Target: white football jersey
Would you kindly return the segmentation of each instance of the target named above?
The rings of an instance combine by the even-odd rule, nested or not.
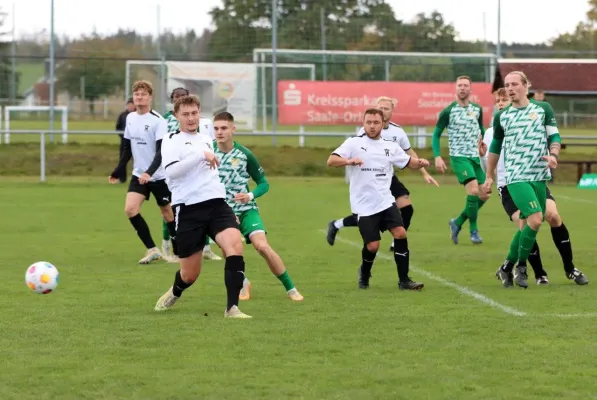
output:
[[[398,125],[392,122],[390,122],[387,128],[383,128],[380,136],[384,139],[393,141],[399,144],[400,146],[405,152],[411,149],[411,145],[408,137],[405,131]],[[365,134],[365,130],[362,126],[357,135]]]
[[[127,115],[124,137],[130,141],[133,158],[133,175],[139,177],[149,168],[153,161],[156,153],[156,141],[164,139],[167,135],[168,128],[167,122],[160,114],[151,109],[148,113],[140,114],[136,112],[132,112]],[[165,172],[162,164],[151,177],[150,181],[162,180],[165,179]]]
[[[497,186],[500,187],[506,186],[506,179],[504,158],[503,154],[504,150],[502,148],[497,167],[496,171],[497,177]],[[493,139],[493,127],[489,127],[485,132],[484,136],[483,141],[487,146],[488,150],[484,157],[482,157],[481,161],[486,172],[487,168],[487,161],[489,152],[489,148]]]
[[[167,183],[172,195],[171,203],[174,205],[182,204],[189,205],[198,203],[217,198],[226,199],[226,190],[219,177],[218,169],[211,169],[207,161],[203,161],[192,167],[192,169],[183,176],[178,178],[167,178]],[[202,155],[206,151],[214,153],[213,140],[209,135],[198,133],[191,134],[183,132],[170,134],[162,144],[162,164],[166,169],[170,166],[181,161],[193,153]]]
[[[215,132],[213,122],[211,119],[207,118],[200,118],[198,130],[200,133],[205,134],[209,136],[214,140],[215,140]]]
[[[402,169],[409,164],[411,157],[407,155],[397,142],[381,139],[371,139],[365,134],[349,138],[332,153],[344,158],[359,158],[364,164],[360,166],[349,166],[349,186],[351,210],[360,217],[372,215],[387,209],[394,203],[395,199],[390,190],[391,181],[394,174],[394,165]]]

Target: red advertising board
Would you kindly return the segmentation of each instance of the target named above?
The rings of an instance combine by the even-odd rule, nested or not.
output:
[[[356,82],[334,81],[298,81],[279,81],[278,86],[278,103],[279,123],[283,125],[348,125],[357,126],[361,124],[364,110],[375,105],[376,97],[387,96],[395,99],[396,105],[392,120],[403,126],[431,126],[435,124],[440,111],[455,100],[455,82],[442,83],[428,82]],[[492,87],[491,83],[473,83],[471,97],[472,101],[483,106],[484,125],[488,127],[493,112]]]

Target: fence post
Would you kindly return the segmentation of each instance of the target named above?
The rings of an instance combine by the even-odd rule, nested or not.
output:
[[[299,127],[299,147],[304,147],[305,143],[304,131],[305,131],[304,127],[305,126],[301,125]]]

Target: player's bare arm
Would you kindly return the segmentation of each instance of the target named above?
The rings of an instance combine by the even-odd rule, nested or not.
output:
[[[437,181],[431,176],[425,168],[426,167],[421,167],[420,170],[426,182],[430,184],[434,184],[435,186],[439,187],[439,185]],[[418,155],[412,148],[405,152],[410,156],[418,159]]]

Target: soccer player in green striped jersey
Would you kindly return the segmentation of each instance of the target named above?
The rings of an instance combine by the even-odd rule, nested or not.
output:
[[[446,165],[440,154],[440,138],[443,131],[447,128],[450,160],[451,166],[458,179],[459,183],[464,186],[467,194],[465,207],[458,217],[449,221],[449,225],[451,233],[451,238],[454,244],[458,244],[458,235],[464,223],[468,218],[470,229],[470,239],[474,245],[483,243],[478,231],[478,212],[490,196],[479,188],[485,181],[485,174],[482,168],[478,151],[478,142],[484,136],[483,116],[482,107],[470,101],[471,86],[472,82],[469,76],[459,76],[456,81],[456,100],[449,104],[445,109],[441,111],[433,134],[432,143],[436,169],[442,173],[446,172]]]
[[[168,127],[168,132],[171,133],[177,131],[180,127],[179,121],[178,121],[171,110],[162,116],[166,119]],[[167,225],[163,222],[163,229],[162,254],[169,255],[171,248],[171,240]],[[208,237],[203,252],[203,258],[210,260],[222,260],[219,256],[212,251],[210,245],[211,241]],[[172,104],[174,104],[178,98],[189,95],[189,91],[184,88],[180,87],[175,89],[171,92],[170,99]],[[169,262],[178,262],[178,257],[174,255],[167,258]]]
[[[229,112],[221,112],[213,118],[216,139],[214,143],[215,153],[220,162],[218,169],[221,182],[225,185],[227,202],[237,216],[241,232],[247,242],[253,245],[255,249],[266,261],[271,271],[280,281],[283,285],[289,298],[294,301],[302,301],[303,297],[295,287],[280,256],[272,249],[266,238],[266,231],[255,200],[270,189],[263,169],[252,152],[245,147],[233,141],[233,135],[235,131],[234,118]],[[251,284],[246,277],[239,298],[241,300],[249,300]],[[253,180],[257,185],[253,191],[249,191],[249,180]]]

